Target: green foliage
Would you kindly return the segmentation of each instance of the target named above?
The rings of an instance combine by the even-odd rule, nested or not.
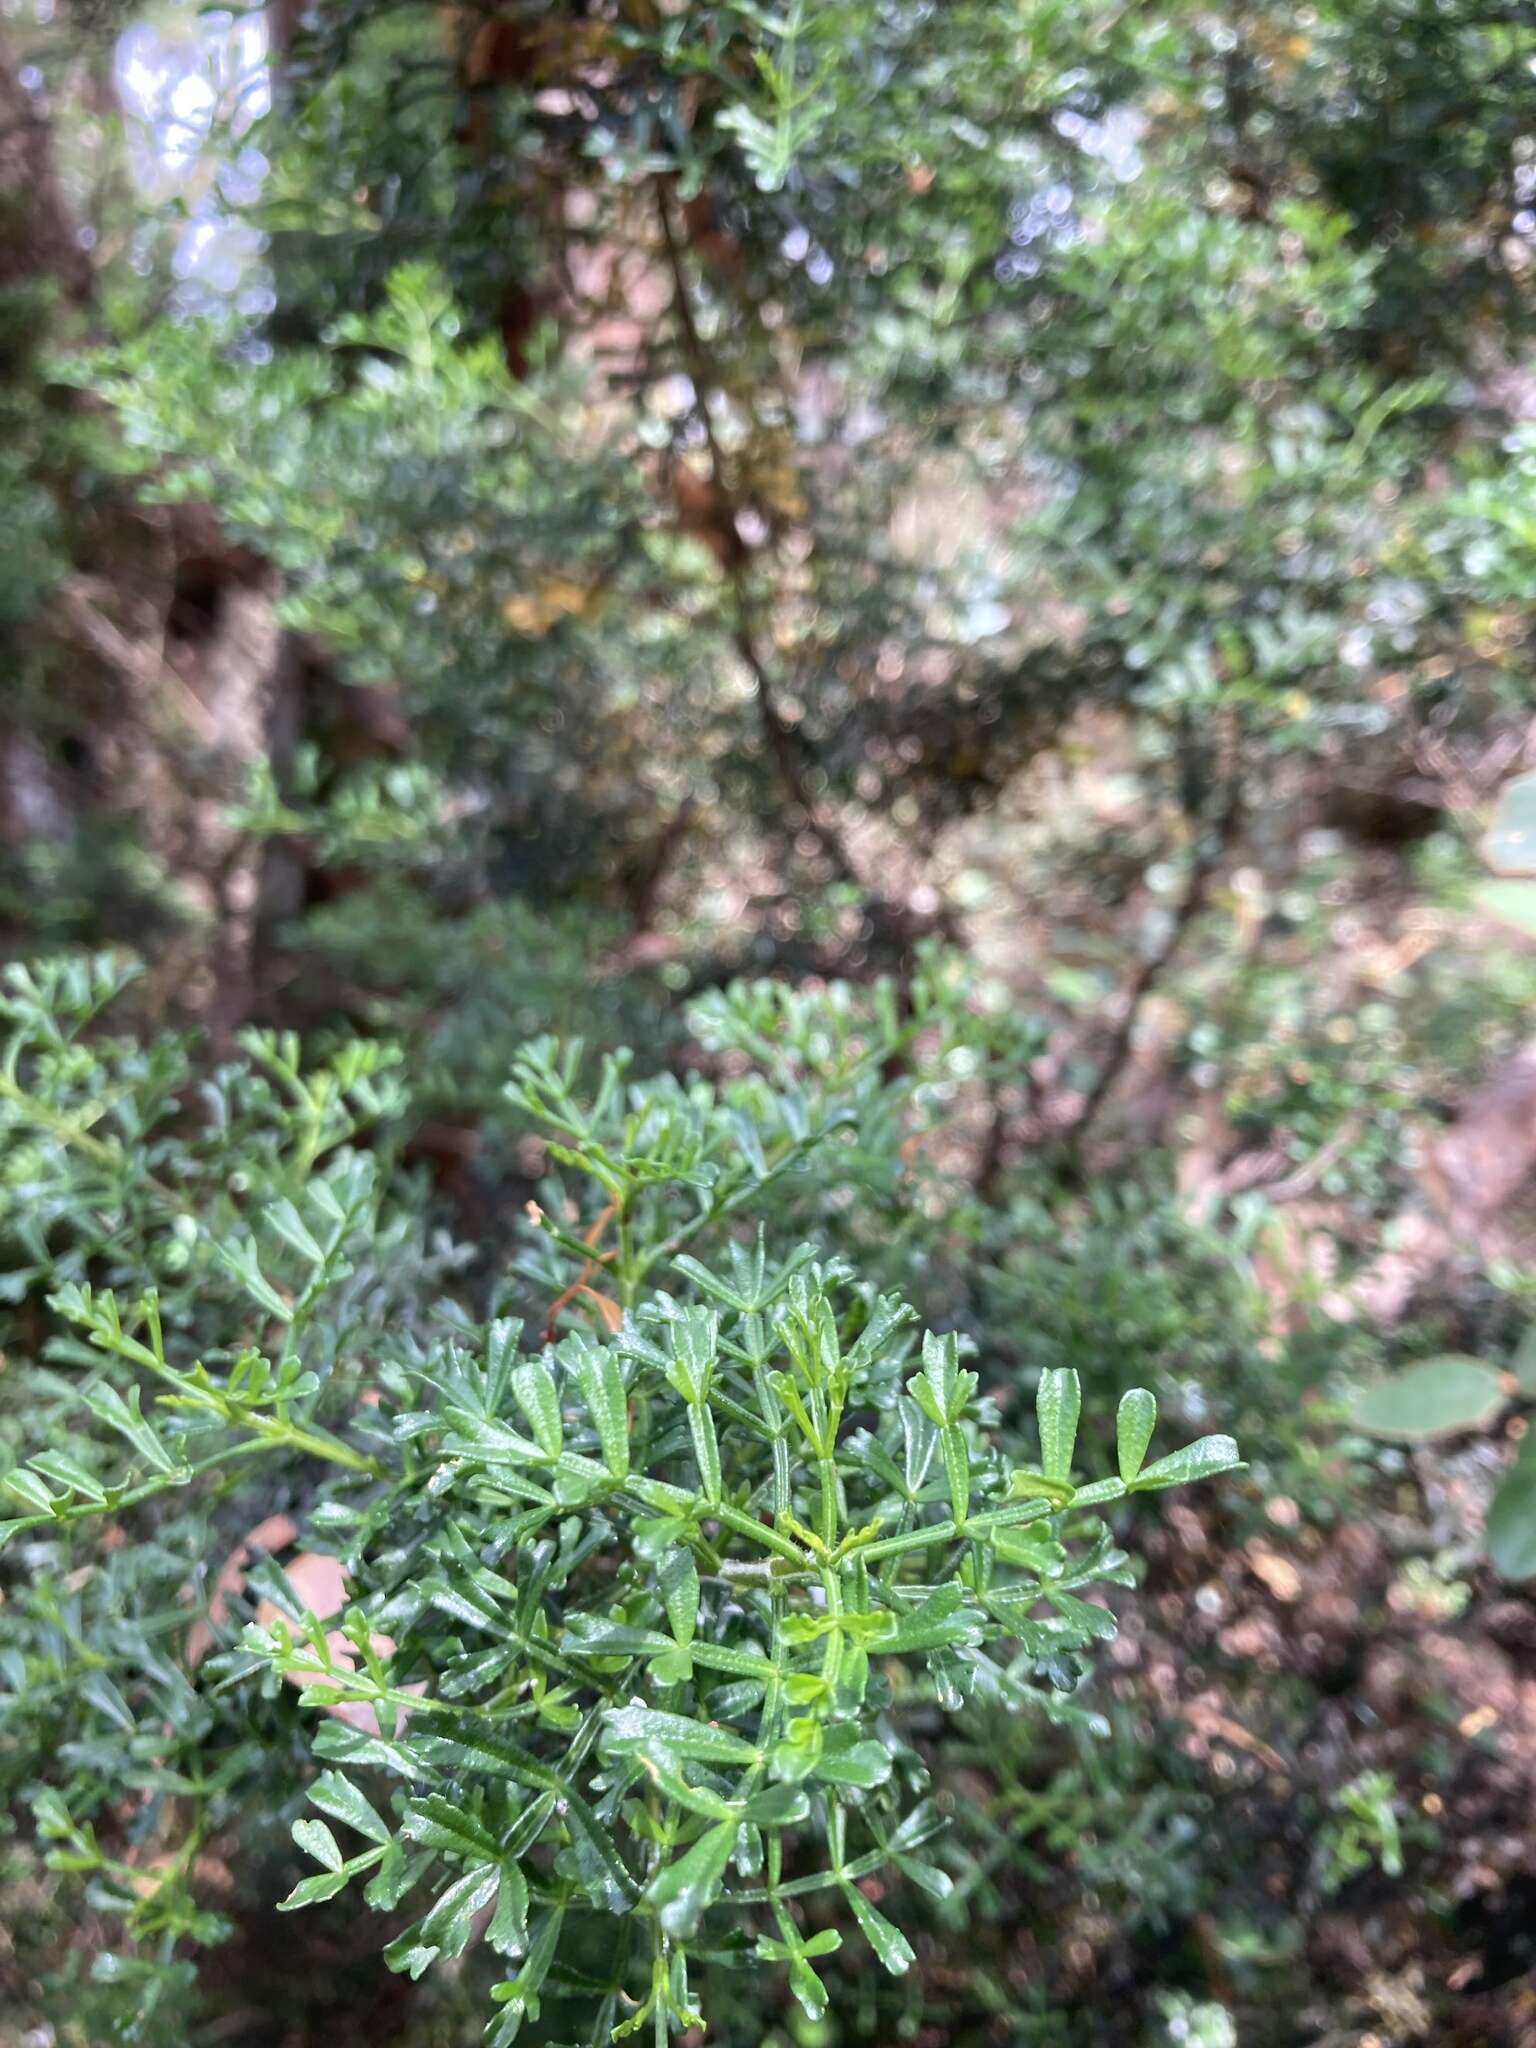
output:
[[[1401,1877],[1404,1867],[1402,1838],[1397,1807],[1397,1787],[1388,1773],[1370,1770],[1341,1787],[1331,1800],[1331,1812],[1319,1839],[1320,1881],[1324,1892],[1334,1892],[1366,1870],[1378,1868],[1388,1877]]]
[[[254,1517],[230,1525],[230,1499],[251,1498],[247,1470],[285,1471],[284,1494],[313,1465],[361,1472],[370,1461],[327,1426],[356,1408],[376,1327],[410,1331],[461,1257],[445,1239],[430,1241],[390,1169],[384,1135],[405,1101],[387,1045],[354,1041],[311,1065],[290,1035],[248,1033],[242,1058],[210,1070],[185,1039],[104,1036],[98,1018],[134,981],[133,966],[104,956],[9,966],[0,993],[0,1127],[5,1137],[0,1188],[6,1348],[28,1359],[3,1413],[5,1532],[25,1571],[9,1590],[0,1642],[0,1754],[8,1796],[32,1791],[51,1868],[88,1881],[96,1902],[123,1922],[124,1945],[99,1957],[95,1974],[133,2039],[176,2024],[192,1979],[186,1948],[228,1931],[193,1879],[203,1843],[234,1816],[275,1814],[302,1763],[296,1715],[267,1712],[209,1680],[203,1659],[226,1620],[216,1564]],[[113,1285],[144,1304],[121,1318]],[[270,1823],[252,1819],[252,1853]]]
[[[1504,1371],[1476,1359],[1452,1356],[1424,1359],[1360,1387],[1351,1404],[1351,1418],[1359,1429],[1394,1442],[1421,1443],[1485,1428],[1503,1415],[1512,1400],[1525,1401],[1536,1395],[1536,1342],[1530,1329]],[[1527,1431],[1489,1506],[1486,1536],[1490,1560],[1505,1577],[1517,1581],[1536,1576],[1536,1468]]]
[[[1528,936],[1536,931],[1536,885],[1524,878],[1536,873],[1536,777],[1527,775],[1514,778],[1502,788],[1492,823],[1481,845],[1483,857],[1502,879],[1483,883],[1475,896],[1480,909]]]
[[[43,370],[37,359],[37,337],[48,329],[57,312],[56,295],[49,281],[9,285],[0,295],[0,362],[5,368],[5,392],[1,414],[5,452],[0,469],[0,623],[13,632],[32,619],[68,563],[68,547],[59,485],[81,458],[89,442],[79,428],[49,409]]]
[[[209,1074],[195,1068],[188,1040],[168,1035],[146,1041],[100,1035],[91,1027],[137,975],[135,965],[103,955],[9,965],[0,984],[0,1126],[8,1135],[0,1187],[0,1226],[22,1256],[8,1273],[5,1298],[18,1303],[32,1290],[98,1276],[109,1284],[155,1285],[175,1319],[216,1318],[260,1270],[252,1223],[266,1216],[286,1299],[269,1285],[274,1311],[304,1331],[315,1305],[333,1286],[364,1302],[386,1279],[407,1222],[384,1206],[379,1156],[357,1148],[363,1134],[386,1133],[405,1107],[396,1051],[385,1042],[353,1040],[312,1066],[304,1064],[296,1036],[250,1030],[243,1039],[243,1058]],[[317,1208],[313,1229],[297,1221],[296,1198]]]
[[[1091,1186],[1080,1199],[1021,1199],[991,1227],[1000,1258],[990,1283],[1000,1320],[1017,1325],[1019,1355],[1028,1366],[1072,1368],[1111,1399],[1149,1377],[1197,1411],[1204,1388],[1220,1383],[1234,1403],[1253,1393],[1274,1369],[1263,1361],[1264,1314],[1237,1232],[1221,1232],[1194,1224],[1169,1191],[1125,1180]]]
[[[1511,422],[1532,309],[1530,56],[1517,22],[1469,0],[1192,10],[1031,1],[501,1],[459,11],[341,0],[292,21],[242,228],[265,238],[261,284],[225,317],[194,317],[122,198],[71,191],[98,230],[90,350],[47,282],[1,294],[0,612],[23,657],[0,741],[6,796],[55,798],[0,882],[8,952],[187,917],[176,834],[93,801],[117,773],[108,710],[218,694],[185,624],[181,572],[275,570],[288,640],[246,786],[219,790],[257,888],[248,1028],[219,1047],[113,1024],[128,969],[82,958],[15,968],[0,991],[0,1339],[4,1346],[0,1767],[59,1883],[120,1931],[72,2008],[86,2038],[190,2039],[196,1955],[265,1898],[377,1920],[390,1967],[472,2007],[495,1978],[490,2038],[764,2026],[783,1983],[807,2042],[977,2027],[1062,2043],[1100,2022],[1053,1974],[1110,1919],[1129,1943],[1210,1924],[1209,1798],[1149,1720],[1135,1662],[1085,1690],[1133,1537],[1166,1554],[1160,1495],[1254,1455],[1246,1512],[1320,1519],[1407,1461],[1313,1442],[1305,1391],[1388,1359],[1353,1420],[1424,1458],[1533,1395],[1528,1358],[1434,1302],[1407,1366],[1390,1335],[1313,1316],[1412,1200],[1424,1119],[1530,1028],[1529,776],[1503,791],[1473,875],[1488,715],[1523,713],[1531,658],[1532,433]],[[1395,1794],[1367,1773],[1339,1795],[1319,1884],[1395,1855]],[[1489,1556],[1506,1577],[1536,1572],[1536,1476],[1524,1438],[1491,1507]],[[1154,1975],[1116,2025],[1127,2038],[1226,2040],[1229,2014]],[[1219,1491],[1157,1587],[1187,1618],[1227,1599]],[[80,571],[136,644],[149,688],[82,657],[61,592]],[[1446,814],[1411,864],[1332,808],[1360,779],[1388,805]],[[991,1927],[1036,1941],[1052,1982],[1019,1991],[1028,1955],[968,1965]],[[140,755],[178,781],[198,752],[179,727]],[[935,1928],[967,1964],[961,1989],[918,1967]],[[1290,1225],[1309,1240],[1306,1274],[1274,1282]],[[240,1839],[229,1898],[198,1870]],[[100,122],[59,103],[60,151]]]
[[[1498,1371],[1474,1359],[1450,1356],[1423,1360],[1359,1391],[1351,1411],[1356,1425],[1370,1433],[1402,1441],[1422,1441],[1481,1427],[1499,1413],[1506,1399]]]
[[[493,337],[469,338],[441,274],[421,262],[392,273],[382,305],[336,322],[325,348],[254,359],[240,332],[189,325],[173,339],[157,330],[115,359],[77,358],[71,374],[109,397],[121,417],[125,464],[157,468],[168,454],[182,458],[154,484],[152,495],[194,503],[218,494],[230,536],[262,548],[288,579],[285,616],[297,627],[323,632],[356,682],[390,682],[404,673],[428,704],[439,687],[463,690],[473,664],[484,694],[517,635],[502,608],[555,571],[575,583],[600,577],[615,535],[636,512],[633,481],[599,442],[583,448],[582,462],[560,462],[581,440],[582,388],[556,373],[530,387],[513,382]],[[502,559],[502,579],[486,584],[482,550]],[[362,356],[362,374],[355,374],[343,349]],[[335,479],[330,493],[316,492],[317,476]]]
[[[386,1171],[355,1148],[362,1121],[399,1115],[387,1067],[353,1046],[308,1069],[288,1042],[260,1037],[208,1087],[204,1128],[178,1128],[187,1048],[83,1035],[127,976],[107,961],[9,972],[5,1102],[17,1168],[8,1228],[33,1248],[57,1328],[29,1436],[4,1481],[32,1581],[5,1621],[7,1743],[55,1872],[85,1877],[124,1924],[132,2028],[147,2028],[173,1980],[130,1965],[224,1933],[190,1885],[198,1845],[264,1782],[301,1784],[296,1730],[318,1710],[316,1776],[291,1834],[312,1864],[283,1905],[315,1905],[357,1882],[375,1908],[419,1914],[384,1955],[413,1977],[479,1939],[514,1966],[493,1990],[492,2040],[511,2041],[546,2001],[582,2001],[588,2030],[693,2025],[689,1962],[782,1965],[808,2013],[826,2008],[814,1961],[833,1944],[801,1929],[793,1902],[830,1892],[887,1971],[909,1967],[909,1942],[858,1886],[877,1871],[941,1893],[949,1881],[922,1854],[939,1825],[908,1730],[931,1709],[1056,1712],[1114,1618],[1082,1595],[1129,1572],[1104,1515],[1118,1500],[1234,1469],[1233,1443],[1216,1435],[1146,1463],[1156,1404],[1143,1392],[1121,1403],[1119,1476],[1078,1479],[1078,1376],[1058,1368],[1041,1377],[1035,1443],[1004,1429],[956,1335],[920,1334],[912,1310],[807,1244],[771,1254],[758,1211],[816,1211],[847,1168],[835,1153],[881,1084],[850,997],[819,1004],[753,988],[725,993],[695,1020],[740,1045],[771,1006],[782,1027],[764,1064],[719,1094],[702,1082],[630,1082],[617,1054],[583,1095],[576,1053],[540,1040],[517,1057],[512,1097],[611,1222],[613,1243],[541,1209],[520,1274],[526,1291],[599,1306],[561,1338],[525,1349],[515,1317],[477,1322],[442,1289],[455,1261],[429,1249]],[[214,1528],[259,1465],[337,1562],[347,1590],[342,1612],[313,1612],[297,1579],[255,1557],[215,1601],[205,1568]],[[196,1815],[151,1884],[103,1831],[123,1783]],[[567,1963],[563,1926],[616,1916],[604,1971]],[[173,1589],[202,1575],[207,1650],[193,1657]],[[91,1535],[139,1519],[149,1540],[103,1550]]]
[[[188,322],[77,365],[119,414],[128,467],[151,469],[150,494],[218,502],[227,528],[285,571],[287,616],[326,644],[349,677],[401,690],[430,763],[473,785],[486,829],[528,847],[564,881],[589,873],[597,840],[642,841],[683,803],[704,842],[795,801],[758,710],[763,661],[828,796],[930,822],[980,801],[1077,706],[1134,704],[1163,785],[1198,831],[1220,815],[1217,713],[1255,766],[1370,725],[1373,670],[1438,655],[1455,611],[1488,600],[1480,534],[1519,544],[1518,463],[1492,471],[1477,410],[1453,379],[1477,337],[1429,316],[1511,177],[1514,57],[1498,25],[1448,18],[1377,41],[1346,6],[1297,29],[1264,7],[1222,36],[1204,19],[973,1],[937,12],[861,0],[813,9],[549,10],[523,59],[533,90],[478,88],[471,104],[430,10],[342,8],[306,24],[292,55],[292,106],[264,137],[274,170],[253,217],[276,235],[275,342]],[[680,469],[713,491],[738,530],[729,571],[677,528],[667,483]],[[929,493],[940,457],[954,518],[916,561],[892,537],[902,510]],[[1403,161],[1392,123],[1417,106],[1437,139],[1449,105],[1480,112],[1461,147]],[[1024,476],[1031,505],[994,549],[975,510]],[[817,429],[797,441],[795,366],[809,357],[827,372]],[[643,307],[608,390],[590,374],[630,293]],[[1424,481],[1437,462],[1468,470],[1451,516]],[[552,316],[505,360],[500,327],[533,307]],[[1055,601],[1080,621],[1064,634],[1029,627]],[[700,241],[680,209],[698,205],[712,224]],[[537,87],[572,100],[552,123]],[[1393,164],[1390,205],[1369,167]]]
[[[1238,2035],[1228,2007],[1214,2001],[1201,2001],[1180,1993],[1168,1993],[1161,1998],[1163,2028],[1153,2039],[1187,2048],[1237,2048]]]
[[[1488,1510],[1487,1539],[1490,1560],[1503,1577],[1516,1582],[1536,1577],[1536,1462],[1528,1437],[1524,1439]]]
[[[789,1964],[794,1991],[814,2017],[826,2002],[788,1902],[826,1888],[840,1891],[883,1967],[904,1971],[911,1948],[854,1887],[877,1869],[912,1869],[936,1822],[918,1799],[922,1770],[901,1739],[902,1715],[926,1699],[1030,1702],[1040,1673],[1104,1633],[1110,1621],[1078,1596],[1093,1579],[1124,1569],[1105,1531],[1064,1556],[1031,1533],[1055,1510],[1105,1503],[1126,1490],[1118,1479],[1080,1488],[1009,1463],[972,1416],[974,1377],[956,1369],[954,1339],[924,1338],[920,1372],[899,1304],[866,1301],[803,1251],[772,1269],[760,1244],[718,1272],[687,1261],[691,1288],[648,1305],[606,1345],[580,1335],[519,1364],[513,1326],[493,1325],[478,1356],[458,1342],[426,1360],[402,1393],[401,1433],[413,1447],[416,1484],[358,1512],[345,1552],[354,1579],[368,1580],[368,1552],[388,1528],[396,1582],[387,1600],[349,1609],[343,1657],[316,1622],[246,1632],[246,1647],[306,1686],[307,1703],[371,1707],[380,1730],[328,1729],[320,1753],[363,1772],[385,1768],[408,1784],[394,1838],[347,1779],[325,1779],[324,1811],[339,1810],[371,1843],[342,1857],[329,1833],[298,1824],[322,1868],[287,1903],[301,1906],[376,1868],[375,1903],[393,1906],[411,1883],[441,1888],[425,1915],[386,1955],[414,1973],[462,1950],[479,1907],[500,1901],[486,1938],[521,1967],[492,1993],[503,2010],[490,2038],[511,2041],[541,2000],[575,1988],[550,1977],[563,1916],[583,1909],[620,1915],[612,1976],[586,1989],[613,2025],[636,1979],[648,1987],[620,2030],[691,2024],[688,1951],[726,1941],[717,1914],[775,1927],[757,1953]],[[1232,1466],[1231,1446],[1215,1440],[1147,1471],[1132,1488]],[[1071,1456],[1055,1404],[1041,1400],[1043,1465]],[[400,1584],[397,1539],[408,1521],[416,1566]],[[385,1624],[397,1639],[387,1671],[369,1645]],[[855,1431],[844,1418],[873,1409],[879,1421]]]

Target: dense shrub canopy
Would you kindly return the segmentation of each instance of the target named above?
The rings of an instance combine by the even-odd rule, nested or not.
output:
[[[0,718],[0,1767],[15,1825],[0,1847],[0,1999],[58,2040],[583,2041],[1085,2043],[1510,2040],[1502,1925],[1531,1881],[1510,1816],[1536,1787],[1536,1761],[1481,1717],[1536,1568],[1529,1023],[1533,1005],[1535,48],[1523,8],[1449,0],[1131,7],[1038,0],[493,0],[473,6],[280,1],[242,14],[63,2],[10,12],[0,33],[0,609],[11,660]],[[1348,1890],[1378,1949],[1344,1961],[1329,1899]]]

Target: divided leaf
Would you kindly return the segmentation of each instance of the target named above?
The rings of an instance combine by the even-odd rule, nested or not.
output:
[[[463,1953],[468,1944],[476,1915],[493,1899],[502,1875],[495,1865],[482,1865],[470,1870],[449,1885],[422,1920],[386,1947],[383,1954],[390,1970],[408,1971],[413,1980],[418,1978],[440,1955],[450,1959]]]
[[[350,1780],[339,1772],[331,1771],[321,1775],[309,1788],[308,1797],[322,1812],[350,1826],[376,1843],[387,1844],[392,1838],[389,1828]]]
[[[294,1841],[328,1870],[333,1872],[340,1871],[344,1860],[340,1849],[330,1828],[323,1821],[302,1817],[294,1822],[291,1830]]]
[[[688,1940],[695,1933],[700,1919],[717,1895],[734,1846],[738,1824],[735,1818],[715,1823],[682,1855],[665,1866],[652,1881],[645,1894],[664,1931],[676,1941]]]
[[[903,1934],[865,1898],[855,1885],[846,1882],[841,1889],[858,1925],[882,1966],[893,1975],[905,1974],[915,1960],[915,1953]]]

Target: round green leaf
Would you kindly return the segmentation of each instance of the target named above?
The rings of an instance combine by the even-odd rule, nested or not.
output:
[[[1488,1516],[1487,1537],[1490,1560],[1503,1577],[1516,1581],[1536,1577],[1536,1438],[1528,1434],[1515,1461],[1493,1499]]]
[[[1474,893],[1474,902],[1483,913],[1528,935],[1536,936],[1536,882],[1517,880],[1501,880],[1484,883]]]
[[[1509,782],[1501,792],[1495,817],[1482,845],[1483,854],[1489,865],[1503,875],[1536,875],[1536,774],[1525,774]]]
[[[1497,1416],[1506,1399],[1498,1371],[1477,1359],[1449,1354],[1419,1362],[1362,1388],[1351,1405],[1355,1426],[1375,1436],[1402,1441],[1425,1441],[1481,1427]]]

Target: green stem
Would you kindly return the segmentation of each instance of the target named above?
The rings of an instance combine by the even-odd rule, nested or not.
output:
[[[834,1626],[829,1629],[826,1639],[821,1675],[829,1688],[835,1686],[841,1662],[843,1636],[840,1626]],[[829,1568],[820,1573],[829,1620],[840,1621],[843,1611],[841,1588],[837,1573]]]
[[[616,1203],[615,1212],[617,1243],[616,1275],[621,1306],[627,1310],[633,1306],[643,1275],[636,1269],[632,1255],[630,1227],[624,1204],[621,1200]]]
[[[772,1904],[774,1900],[800,1896],[835,1886],[845,1881],[854,1882],[882,1867],[889,1860],[885,1849],[876,1848],[845,1865],[840,1872],[823,1872],[767,1887],[721,1893],[722,1902],[731,1905],[753,1905]]]
[[[905,1533],[878,1540],[860,1548],[857,1554],[867,1563],[879,1559],[946,1542],[957,1533],[954,1521],[947,1518],[942,1523],[921,1526]]]
[[[834,1460],[828,1455],[817,1459],[819,1495],[818,1512],[818,1533],[829,1551],[836,1547],[839,1524],[838,1503],[838,1484]]]
[[[963,1534],[967,1538],[983,1537],[995,1529],[1019,1526],[1056,1512],[1048,1501],[1030,1500],[968,1518],[963,1531],[952,1518],[875,1541],[859,1548],[856,1554],[867,1562],[919,1548],[946,1543]]]
[[[383,1469],[378,1460],[370,1455],[356,1451],[325,1431],[300,1427],[273,1418],[251,1417],[232,1418],[225,1416],[232,1426],[244,1426],[257,1430],[263,1441],[271,1442],[274,1448],[284,1447],[375,1478],[383,1477]]]
[[[129,1163],[120,1150],[100,1139],[86,1126],[59,1113],[21,1087],[9,1073],[0,1070],[0,1095],[15,1103],[32,1122],[59,1140],[116,1171],[128,1170]],[[186,1205],[172,1190],[146,1171],[137,1176],[151,1193],[180,1212]]]
[[[277,1438],[265,1431],[240,1444],[232,1445],[170,1473],[160,1473],[124,1491],[110,1491],[105,1500],[75,1502],[47,1516],[36,1515],[25,1518],[28,1527],[73,1523],[95,1515],[112,1514],[137,1505],[220,1468],[234,1460],[289,1447],[312,1449],[313,1454],[376,1476],[382,1476],[376,1461],[365,1461],[337,1442],[322,1450],[320,1438],[310,1439],[304,1431],[292,1436]]]
[[[795,1544],[768,1525],[742,1513],[728,1503],[722,1502],[712,1506],[709,1511],[714,1517],[740,1534],[748,1536],[758,1543],[794,1564],[799,1569],[803,1569],[807,1562],[805,1555]]]

